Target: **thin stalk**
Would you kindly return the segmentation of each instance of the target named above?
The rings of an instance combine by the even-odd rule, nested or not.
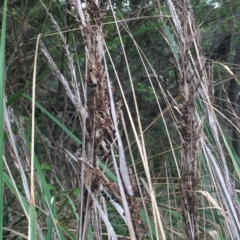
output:
[[[34,131],[35,125],[35,98],[36,78],[37,60],[38,52],[38,48],[41,36],[41,34],[39,34],[37,40],[35,53],[34,66],[33,78],[32,95],[32,126],[31,145],[31,170],[30,177],[31,181],[30,196],[30,207],[29,212],[30,210],[29,228],[29,232],[28,239],[30,240],[37,239],[36,232],[36,219],[35,206],[34,187],[34,145],[35,129]]]

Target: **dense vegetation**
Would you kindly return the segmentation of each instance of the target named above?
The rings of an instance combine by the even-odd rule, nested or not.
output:
[[[1,28],[0,49],[0,136],[2,140],[0,146],[0,184],[0,239],[140,239],[215,239],[240,239],[240,210],[239,206],[240,150],[239,134],[240,124],[239,72],[240,58],[240,8],[237,0],[224,1],[186,0],[118,0],[112,1],[85,0],[54,1],[40,0],[5,0],[0,9]]]

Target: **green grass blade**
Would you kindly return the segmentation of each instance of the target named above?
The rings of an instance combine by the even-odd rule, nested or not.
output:
[[[35,102],[36,106],[37,107],[46,115],[56,124],[71,138],[74,142],[80,145],[81,144],[81,140],[74,135],[69,129],[56,118],[42,106],[37,102]],[[24,97],[29,100],[32,101],[32,99],[29,95],[25,94],[24,93]]]
[[[62,231],[57,222],[58,219],[54,203],[55,203],[54,199],[52,198],[50,193],[50,189],[49,185],[48,185],[44,175],[40,164],[36,155],[34,155],[34,164],[37,174],[38,177],[41,184],[42,192],[43,190],[42,195],[43,195],[46,202],[45,205],[49,213],[48,222],[47,220],[48,225],[49,229],[48,227],[47,239],[51,239],[52,236],[51,236],[53,224],[55,227],[55,229],[57,233],[58,239],[64,239]],[[29,150],[30,148],[31,150],[31,145],[29,139],[25,136],[26,142]]]
[[[181,69],[179,62],[179,55],[178,53],[179,51],[176,43],[174,37],[171,32],[168,26],[164,23],[163,24],[164,28],[169,42],[169,46],[170,46],[175,59],[178,66],[178,69]]]
[[[111,180],[115,183],[117,183],[117,178],[115,174],[105,165],[107,164],[105,164],[101,161],[99,161],[99,165],[100,167]]]
[[[131,33],[131,34],[132,35],[128,34],[122,36],[122,40],[126,40],[131,37],[141,36],[142,35],[146,32],[153,30],[163,25],[162,22],[158,22],[160,23],[156,23],[146,27],[147,26],[142,27],[139,29]],[[120,44],[120,40],[119,37],[116,37],[115,39],[106,43],[109,49],[110,48],[114,46],[118,46],[116,45]]]
[[[29,216],[30,214],[29,229],[30,233],[29,234],[28,240],[35,240],[37,239],[36,228],[36,218],[35,207],[35,203],[30,202],[30,211],[28,212],[30,212]]]
[[[7,7],[7,0],[5,0],[2,12],[3,14],[2,22],[2,26],[0,44],[0,172],[1,170],[0,179],[0,239],[2,239],[3,227],[3,138],[4,134],[3,127],[3,113],[4,93],[4,88],[5,68],[5,49],[6,31],[6,27]]]
[[[64,225],[60,223],[58,223],[59,227],[64,231],[69,238],[69,239],[74,240],[76,240],[76,238],[73,233],[68,230],[65,225]]]
[[[151,231],[155,238],[156,236],[156,230],[153,222],[149,220],[147,215],[143,209],[141,209],[140,213],[140,217],[141,215],[143,222],[144,220],[144,223],[148,225],[151,230]]]
[[[28,203],[27,201],[20,192],[17,187],[17,186],[12,177],[11,178],[5,173],[1,174],[3,175],[3,180],[6,185],[15,196],[18,200],[18,201],[24,212],[27,217],[28,215]]]

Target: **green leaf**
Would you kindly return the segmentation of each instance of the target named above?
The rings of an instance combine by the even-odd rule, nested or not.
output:
[[[168,26],[164,23],[163,24],[164,28],[169,42],[170,47],[174,56],[176,62],[178,66],[178,69],[182,69],[180,67],[179,61],[178,48],[173,35],[172,34]]]

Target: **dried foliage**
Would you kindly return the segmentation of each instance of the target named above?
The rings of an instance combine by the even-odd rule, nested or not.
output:
[[[83,191],[80,210],[81,217],[79,231],[79,237],[85,240],[94,202],[94,197],[100,188],[104,188],[108,189],[114,194],[114,198],[123,206],[130,235],[133,240],[137,234],[138,239],[143,239],[144,234],[139,226],[141,222],[139,212],[141,204],[134,197],[123,148],[117,125],[120,108],[114,105],[112,88],[104,62],[105,54],[102,27],[102,20],[103,16],[100,9],[100,5],[96,2],[92,0],[87,2],[86,11],[83,11],[82,6],[80,1],[72,1],[70,2],[80,17],[74,16],[79,23],[79,27],[85,44],[86,54],[86,64],[85,89],[90,88],[89,95],[84,96],[87,103],[84,107],[77,94],[76,79],[73,79],[72,84],[73,90],[70,90],[68,83],[60,73],[44,46],[42,44],[42,50],[48,61],[49,65],[55,74],[63,84],[68,95],[79,112],[83,126],[86,126],[84,133],[84,140],[81,147],[81,157],[79,157],[79,180],[80,186]],[[99,170],[98,159],[104,159],[110,163],[118,152],[120,163],[120,171],[121,175],[118,179],[119,186],[113,183],[109,182]],[[74,70],[64,37],[62,39],[69,61],[69,65],[72,70],[71,76],[75,76]],[[95,233],[97,234],[100,222],[93,224],[96,226]],[[116,239],[116,235],[111,230],[110,234],[113,239]],[[52,19],[57,30],[61,34],[56,22]],[[123,181],[124,188],[120,186]],[[117,165],[114,170],[118,171]]]
[[[200,239],[199,235],[198,218],[198,199],[196,193],[197,186],[199,182],[200,175],[199,174],[199,162],[198,157],[200,140],[202,136],[202,124],[196,111],[194,103],[203,72],[204,63],[202,61],[200,53],[199,35],[196,29],[191,8],[189,1],[181,1],[183,2],[169,0],[168,3],[176,31],[176,35],[179,39],[178,53],[180,58],[175,60],[179,71],[179,78],[183,100],[182,104],[179,104],[179,110],[181,114],[181,119],[178,125],[183,145],[182,167],[181,176],[181,189],[183,200],[183,217],[185,225],[185,230],[187,235],[187,239]]]
[[[192,9],[189,1],[174,1],[168,0],[168,4],[175,30],[175,35],[177,38],[178,44],[177,49],[178,53],[173,51],[173,53],[178,71],[181,90],[184,100],[178,107],[181,114],[181,120],[178,126],[180,132],[183,145],[182,167],[181,176],[181,189],[183,200],[183,217],[187,239],[202,239],[199,229],[199,225],[198,211],[199,201],[196,192],[201,176],[199,166],[200,168],[199,156],[202,147],[205,153],[209,154],[207,158],[212,169],[215,173],[214,176],[225,206],[229,211],[229,215],[232,220],[230,224],[234,240],[239,234],[239,205],[236,201],[235,193],[232,187],[223,151],[220,145],[220,139],[218,133],[217,124],[216,117],[211,107],[213,96],[210,79],[207,74],[205,60],[202,54],[201,48],[199,31],[196,29]],[[199,114],[196,109],[196,100],[197,98],[206,103],[205,108],[208,118],[208,123],[213,133],[214,139],[216,142],[216,148],[223,165],[223,178],[220,179],[220,170],[217,166],[216,161],[205,143],[206,137],[203,132],[203,119],[200,119]],[[170,45],[173,50],[174,48]]]

